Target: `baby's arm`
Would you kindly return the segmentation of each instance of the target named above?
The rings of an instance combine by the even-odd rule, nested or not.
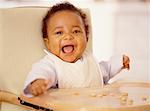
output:
[[[100,65],[101,70],[103,75],[104,84],[107,84],[108,81],[117,74],[123,69],[127,68],[128,70],[130,68],[129,63],[130,61],[128,56],[124,55],[122,56],[118,56],[120,57],[116,56],[111,58],[108,62],[104,61],[103,61],[99,63]]]
[[[43,93],[49,88],[55,85],[56,83],[56,75],[52,64],[44,58],[45,59],[43,59],[37,63],[34,64],[32,68],[32,69],[28,75],[26,80],[25,82],[24,89],[23,91],[25,95],[30,97],[30,96],[34,95],[35,96]]]

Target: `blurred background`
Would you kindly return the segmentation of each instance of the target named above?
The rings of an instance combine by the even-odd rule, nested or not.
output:
[[[111,82],[115,80],[119,80],[123,81],[130,80],[134,81],[134,80],[150,82],[150,0],[67,0],[70,2],[79,7],[84,8],[90,8],[92,26],[93,48],[93,52],[96,57],[99,61],[105,60],[105,61],[109,60],[110,57],[114,55],[120,55],[125,54],[129,56],[131,61],[130,65],[131,69],[128,71],[123,71],[118,75],[109,82]],[[18,7],[23,6],[50,6],[60,1],[61,0],[0,0],[0,8]]]

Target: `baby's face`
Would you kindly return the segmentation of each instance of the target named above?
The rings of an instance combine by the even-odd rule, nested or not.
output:
[[[80,58],[84,51],[86,47],[87,42],[85,29],[84,26],[83,22],[80,16],[77,14],[73,12],[69,11],[58,11],[60,12],[56,12],[50,19],[47,24],[48,28],[47,30],[48,32],[48,38],[45,39],[45,43],[49,51],[54,54],[61,59],[67,62],[74,62]]]

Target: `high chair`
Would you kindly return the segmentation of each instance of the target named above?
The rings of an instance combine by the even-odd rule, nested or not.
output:
[[[30,6],[28,7],[24,7],[4,8],[0,9],[0,111],[19,111],[30,110],[30,108],[26,107],[24,107],[20,104],[18,100],[18,96],[21,94],[24,82],[26,77],[32,66],[32,64],[44,56],[44,52],[43,50],[45,47],[43,41],[41,29],[42,23],[42,19],[46,13],[49,8],[47,7],[34,6]],[[88,47],[86,47],[90,50],[92,50],[92,43],[91,32],[90,32],[89,36]],[[90,22],[89,10],[85,9],[86,12]],[[16,104],[17,105],[12,105],[12,104]]]

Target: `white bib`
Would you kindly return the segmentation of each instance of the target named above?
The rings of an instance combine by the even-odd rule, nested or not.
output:
[[[54,62],[56,70],[57,75],[58,83],[59,88],[71,88],[88,87],[99,87],[103,86],[103,82],[102,75],[99,65],[96,61],[91,53],[85,51],[85,52],[81,58],[74,63],[72,63],[66,62],[62,60],[56,56],[49,52],[45,51]]]

